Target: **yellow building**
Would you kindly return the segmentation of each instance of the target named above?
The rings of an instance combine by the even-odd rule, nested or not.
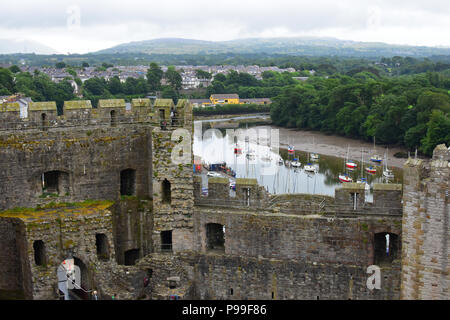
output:
[[[239,98],[238,94],[214,94],[210,96],[211,104],[239,104]]]

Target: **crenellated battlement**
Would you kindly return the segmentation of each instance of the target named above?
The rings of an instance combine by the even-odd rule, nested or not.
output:
[[[152,104],[150,99],[146,98],[140,99],[132,99],[129,104],[123,99],[100,99],[97,108],[92,108],[92,102],[88,100],[77,100],[64,102],[62,115],[58,113],[56,102],[52,101],[46,102],[32,102],[28,105],[26,116],[21,115],[20,107],[18,103],[5,103],[0,105],[0,130],[25,130],[30,129],[47,130],[58,127],[64,127],[94,125],[108,125],[115,126],[120,124],[139,123],[150,123],[156,126],[166,127],[178,127],[183,126],[185,122],[192,123],[192,108],[187,100],[180,100],[176,106],[171,99],[158,99]]]
[[[256,179],[236,178],[236,192],[231,196],[228,178],[214,177],[208,179],[208,195],[202,195],[202,180],[200,176],[194,176],[194,197],[196,205],[243,208],[247,207],[258,212],[269,211],[274,211],[289,214],[303,215],[314,214],[334,214],[355,216],[368,214],[373,215],[385,215],[402,216],[402,188],[400,184],[381,183],[373,185],[373,202],[366,202],[364,185],[359,183],[346,183],[336,189],[334,197],[320,195],[300,194],[271,195],[263,187],[259,185]]]

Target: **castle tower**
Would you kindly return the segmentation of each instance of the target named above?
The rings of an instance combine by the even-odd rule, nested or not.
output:
[[[152,155],[153,165],[152,169],[153,181],[153,201],[154,219],[153,238],[154,252],[175,252],[193,248],[193,220],[194,192],[192,146],[192,136],[193,132],[192,123],[192,107],[188,101],[180,100],[176,106],[171,99],[157,99],[153,107],[157,122],[152,133]]]
[[[404,166],[404,183],[402,235],[402,266],[401,299],[450,299],[449,287],[450,283],[448,258],[450,254],[449,243],[450,226],[449,221],[449,205],[448,198],[450,174],[450,152],[443,143],[434,149],[432,161],[428,162],[418,159],[409,159]]]

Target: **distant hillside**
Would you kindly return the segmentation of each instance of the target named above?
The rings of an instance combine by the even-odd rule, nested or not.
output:
[[[27,40],[5,39],[0,39],[0,54],[26,53],[47,54],[54,54],[59,53],[53,49],[38,42]]]
[[[394,45],[382,43],[349,41],[330,38],[313,38],[304,37],[302,38],[259,38],[243,39],[228,41],[208,41],[173,38],[167,38],[133,42],[121,44],[111,48],[95,52],[95,54],[128,53],[163,54],[210,54],[233,53],[255,53],[278,54],[300,55],[323,56],[331,55],[342,56],[361,56],[365,57],[386,56],[411,56],[422,57],[434,55],[450,55],[450,48],[442,48],[419,46],[414,46]]]

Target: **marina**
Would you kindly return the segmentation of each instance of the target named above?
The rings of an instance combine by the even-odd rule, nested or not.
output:
[[[297,149],[295,145],[290,142],[278,150],[269,146],[267,140],[255,141],[248,139],[238,143],[223,130],[215,130],[210,134],[205,134],[202,140],[200,135],[196,134],[194,140],[194,155],[202,159],[203,167],[208,168],[215,163],[223,163],[233,173],[234,177],[230,176],[230,187],[234,178],[256,178],[259,184],[265,187],[267,191],[273,194],[300,193],[334,196],[334,189],[346,182],[357,182],[366,184],[366,201],[372,201],[373,197],[372,190],[373,184],[387,182],[402,183],[402,169],[394,167],[389,169],[394,176],[386,177],[382,162],[369,161],[373,151],[368,148],[360,150],[360,159],[349,161],[345,158],[337,157],[318,153],[312,158],[309,152]],[[206,189],[207,179],[204,173],[203,184]],[[280,146],[284,142],[280,140]],[[222,173],[224,177],[229,176]]]

